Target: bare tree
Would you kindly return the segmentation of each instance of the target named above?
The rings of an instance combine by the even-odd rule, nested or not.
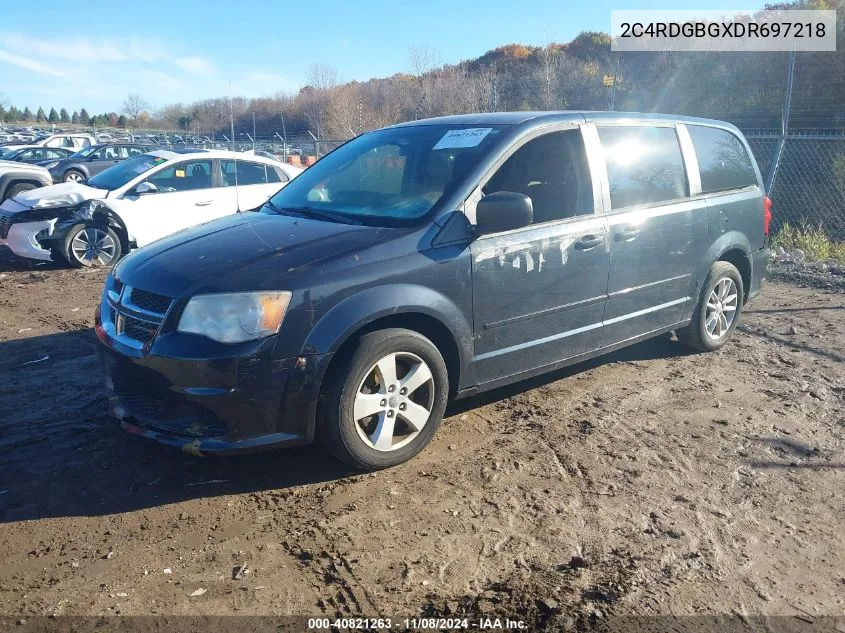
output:
[[[419,78],[426,74],[435,70],[438,66],[442,65],[441,56],[439,52],[425,45],[415,45],[410,48],[409,55],[409,63],[413,74]]]
[[[142,113],[148,113],[150,106],[139,93],[130,93],[122,105],[122,113],[129,117],[132,123],[133,129],[136,125],[139,117]]]
[[[309,86],[317,90],[330,90],[336,87],[339,83],[339,78],[337,69],[330,65],[317,62],[313,62],[308,68],[306,72],[306,80]]]
[[[306,79],[308,83],[307,89],[301,92],[307,98],[304,110],[310,127],[314,129],[317,138],[326,137],[326,118],[332,94],[339,84],[338,72],[336,68],[326,64],[316,62],[311,64],[306,72]]]
[[[417,78],[419,95],[417,101],[417,116],[432,116],[437,110],[434,94],[440,79],[438,67],[441,66],[441,56],[437,51],[425,45],[414,45],[409,52],[409,62],[413,75]]]

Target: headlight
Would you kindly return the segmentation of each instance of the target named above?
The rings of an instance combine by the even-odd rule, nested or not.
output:
[[[52,161],[43,165],[43,167],[44,167],[49,170],[54,168],[58,165],[60,161],[56,160],[58,161]]]
[[[282,322],[292,294],[286,290],[279,292],[257,292],[199,295],[190,299],[181,316],[177,330],[182,332],[199,334],[223,343],[238,343],[265,337],[277,332]]]

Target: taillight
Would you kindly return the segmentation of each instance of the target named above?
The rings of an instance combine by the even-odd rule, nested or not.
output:
[[[764,234],[768,237],[771,222],[773,217],[771,209],[772,207],[772,200],[766,195],[763,200],[764,206]]]

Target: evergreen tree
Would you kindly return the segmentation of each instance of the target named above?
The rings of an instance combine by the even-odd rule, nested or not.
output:
[[[117,120],[117,126],[125,129],[127,126],[127,119],[125,115],[120,115]]]
[[[71,117],[71,123],[76,124],[80,123],[80,117],[79,113],[75,110],[74,110]]]
[[[59,122],[60,118],[58,113],[54,107],[51,107],[51,109],[48,116],[48,120],[49,122],[54,124]]]
[[[28,107],[28,106],[24,108],[23,116],[23,120],[26,121],[31,121],[35,118],[34,117],[31,111]]]
[[[82,124],[89,124],[90,122],[90,117],[86,109],[82,108],[79,113],[79,123]]]
[[[69,117],[68,112],[65,108],[61,108],[59,115],[60,116],[60,120],[62,123],[66,123],[70,122],[70,118]]]
[[[36,122],[42,123],[46,121],[46,116],[44,111],[42,107],[39,107],[36,114]]]

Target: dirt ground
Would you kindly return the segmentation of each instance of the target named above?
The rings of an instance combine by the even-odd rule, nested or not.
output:
[[[104,272],[26,266],[3,252],[0,261],[0,614],[21,617],[68,614],[337,614],[397,617],[444,614],[519,616],[537,628],[557,628],[622,614],[796,614],[805,617],[845,613],[845,293],[774,282],[747,309],[734,340],[719,353],[695,356],[665,337],[511,388],[454,405],[433,444],[409,464],[375,474],[357,475],[314,448],[227,459],[200,459],[124,434],[108,414],[91,326]],[[231,570],[244,562],[249,572],[235,581]]]

